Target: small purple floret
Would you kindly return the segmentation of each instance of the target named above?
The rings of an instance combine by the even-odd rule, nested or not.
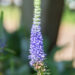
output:
[[[43,62],[45,58],[45,55],[43,47],[43,40],[42,35],[40,29],[41,31],[41,29],[40,25],[34,25],[33,23],[31,31],[31,37],[30,42],[31,40],[30,45],[30,54],[29,58],[31,61],[30,60],[30,64],[32,67],[34,63],[35,64],[38,62]]]

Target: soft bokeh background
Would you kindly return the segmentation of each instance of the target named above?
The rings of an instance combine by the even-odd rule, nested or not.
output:
[[[46,63],[51,72],[52,75],[75,75],[75,0],[41,0],[42,2],[41,9],[42,7],[41,20],[42,18],[41,23],[42,31],[44,42],[44,49],[47,55],[46,59],[47,57]],[[4,44],[5,42],[5,47],[3,51],[0,48],[0,75],[32,75],[35,73],[36,73],[29,65],[28,55],[29,55],[30,36],[30,32],[32,24],[33,10],[33,0],[0,0],[0,41],[1,39]],[[2,22],[1,16],[1,12],[3,15],[3,20]]]

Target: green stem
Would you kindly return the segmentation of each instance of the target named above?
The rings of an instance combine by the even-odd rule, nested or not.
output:
[[[37,75],[44,75],[43,71],[41,71],[41,69],[37,71]]]
[[[14,60],[11,56],[10,62],[11,74],[12,75],[14,75]]]
[[[1,25],[0,30],[0,40],[3,36],[3,33],[2,35],[3,29],[2,30],[3,26],[2,28],[3,24],[3,11],[1,11],[0,14],[0,27]],[[4,75],[4,65],[3,67],[4,61],[2,60],[0,60],[0,75]],[[0,57],[5,54],[1,51],[1,52],[0,53]],[[3,50],[2,49],[1,47],[0,50]]]

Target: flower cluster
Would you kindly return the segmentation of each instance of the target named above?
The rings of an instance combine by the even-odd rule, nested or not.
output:
[[[31,37],[30,41],[31,39],[30,46],[30,54],[29,59],[31,59],[30,64],[32,66],[37,63],[39,63],[43,62],[43,61],[45,58],[45,54],[43,48],[43,40],[42,35],[40,31],[41,29],[40,30],[40,25],[33,25],[31,31]]]
[[[31,60],[30,63],[31,66],[34,66],[34,68],[38,67],[44,64],[43,63],[43,62],[45,58],[45,55],[43,47],[43,38],[42,37],[40,23],[41,23],[40,21],[41,19],[40,18],[41,14],[40,16],[41,12],[40,3],[40,0],[34,0],[34,14],[33,23],[31,31],[31,37],[30,42],[31,40],[30,45],[30,54],[29,59]]]

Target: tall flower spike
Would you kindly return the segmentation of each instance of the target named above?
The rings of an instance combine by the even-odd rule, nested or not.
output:
[[[43,64],[42,62],[43,62],[45,58],[45,54],[43,48],[43,38],[42,37],[40,24],[41,22],[40,23],[40,18],[41,14],[40,16],[41,12],[40,5],[40,0],[34,0],[34,14],[33,23],[31,31],[31,37],[30,41],[31,39],[30,46],[30,54],[29,59],[31,60],[30,63],[31,66],[35,66],[33,67],[37,69],[39,68],[44,65]]]

